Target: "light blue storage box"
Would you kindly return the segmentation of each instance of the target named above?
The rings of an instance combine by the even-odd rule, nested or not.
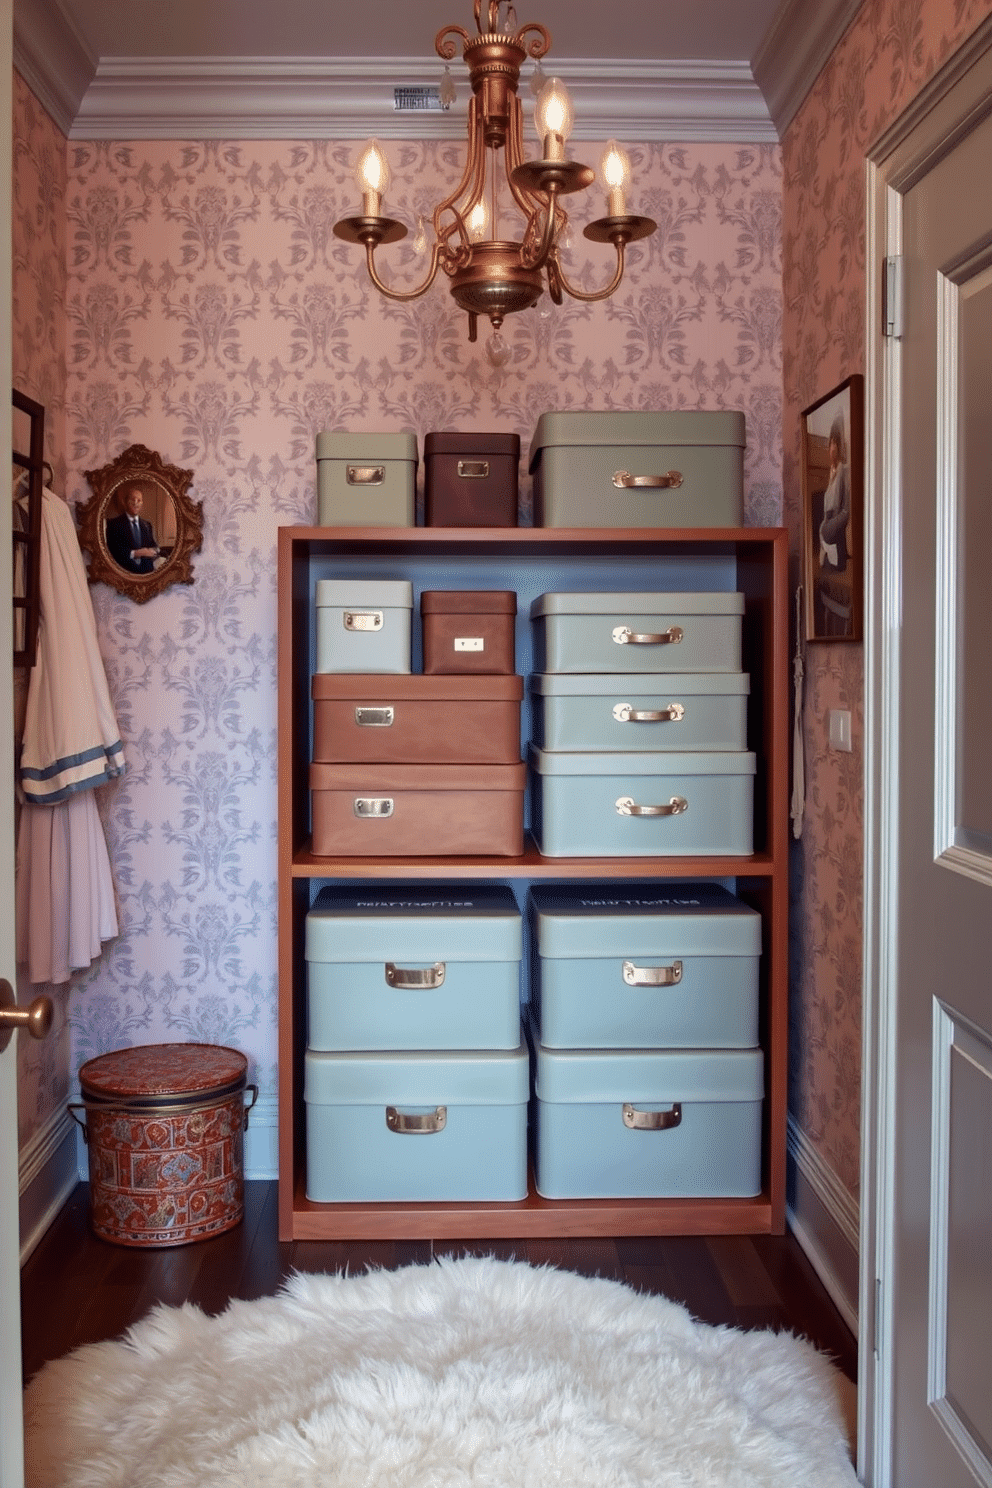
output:
[[[529,752],[532,804],[531,831],[539,851],[546,856],[750,855],[753,851],[753,793],[756,758],[751,752],[638,753],[550,752],[531,745]]]
[[[738,525],[742,522],[745,419],[743,412],[730,410],[567,410],[541,414],[530,447],[529,464],[532,475],[535,526],[576,527],[682,528]]]
[[[531,962],[531,1015],[543,1046],[550,1048],[752,1048],[758,1045],[758,1009],[761,915],[719,885],[710,883],[657,883],[630,881],[608,884],[533,885],[528,906],[535,954]]]
[[[316,1202],[370,1202],[519,1201],[527,1196],[527,1108],[529,1061],[525,1042],[513,1050],[459,1052],[305,1053],[305,1073],[307,1198]]]
[[[736,592],[555,592],[539,595],[531,604],[535,672],[557,673],[648,673],[741,672],[741,635],[744,595]]]
[[[370,888],[324,887],[306,917],[305,948],[308,987],[309,1047],[326,1051],[367,1050],[516,1049],[519,1043],[520,970],[522,951],[522,918],[510,888],[500,886],[398,887],[387,884]]]
[[[352,673],[410,673],[412,665],[412,641],[411,624],[413,589],[411,581],[376,579],[318,579],[315,588],[316,624],[316,671]]]
[[[547,1199],[752,1197],[761,1192],[761,1119],[763,1092],[763,1056],[760,1049],[719,1051],[560,1051],[535,1045],[535,1181],[538,1192]]]
[[[528,678],[532,718],[531,743],[552,751],[685,751],[746,749],[749,678],[744,672],[711,674],[617,674],[537,673]]]

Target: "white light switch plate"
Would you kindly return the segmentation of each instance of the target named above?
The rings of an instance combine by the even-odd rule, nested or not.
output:
[[[851,753],[852,746],[851,737],[851,714],[849,710],[841,710],[831,709],[828,716],[829,734],[829,744],[832,749]]]

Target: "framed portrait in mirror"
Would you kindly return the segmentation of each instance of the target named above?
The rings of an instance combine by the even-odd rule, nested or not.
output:
[[[202,547],[202,503],[194,503],[187,494],[195,473],[165,463],[157,453],[138,443],[123,451],[113,462],[97,470],[84,472],[94,494],[77,508],[80,546],[89,554],[89,581],[105,583],[141,604],[173,584],[193,583],[192,557]]]

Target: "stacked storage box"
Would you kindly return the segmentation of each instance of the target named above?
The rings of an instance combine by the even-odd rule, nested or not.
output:
[[[753,780],[756,760],[746,747],[747,677],[741,671],[742,595],[737,593],[547,593],[531,604],[536,672],[530,679],[533,724],[530,757],[533,802],[532,828],[539,851],[549,856],[749,855],[753,850]]]
[[[309,1029],[305,1065],[307,1198],[317,1202],[518,1201],[526,1198],[528,1061],[520,1020],[521,915],[509,888],[463,886],[453,892],[385,884],[370,888],[330,887],[321,890],[305,921]]]
[[[532,887],[528,911],[532,938],[530,1033],[533,1049],[535,1182],[546,1198],[681,1197],[747,1197],[760,1192],[763,1056],[758,1044],[758,974],[761,928],[759,915],[717,884],[605,884]]]
[[[514,673],[512,638],[516,596],[500,593],[495,618],[501,623],[487,631],[476,614],[461,612],[449,664],[426,630],[425,656],[431,664],[422,674],[411,672],[412,585],[404,581],[322,581],[317,581],[317,667],[311,682],[313,705],[313,754],[310,768],[312,849],[316,856],[522,855],[526,765],[520,761],[520,712],[524,679]],[[499,630],[509,631],[509,651],[500,643]],[[443,612],[444,594],[434,596]]]

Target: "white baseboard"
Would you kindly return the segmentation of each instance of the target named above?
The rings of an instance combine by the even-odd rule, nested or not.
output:
[[[790,1228],[851,1332],[858,1337],[859,1259],[859,1211],[857,1202],[790,1116],[788,1124],[787,1162],[787,1215]]]
[[[21,1150],[19,1162],[20,1258],[23,1265],[76,1186],[79,1177],[76,1144],[77,1127],[64,1108],[58,1108]]]

